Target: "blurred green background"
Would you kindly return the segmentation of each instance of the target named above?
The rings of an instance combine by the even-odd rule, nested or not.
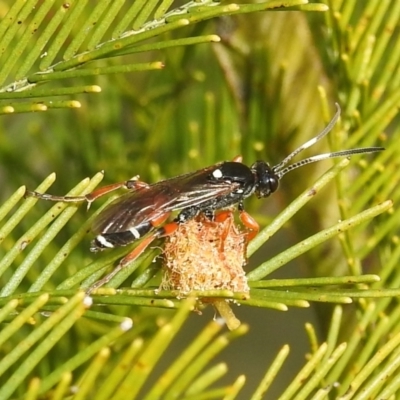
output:
[[[41,87],[55,91],[68,86],[99,85],[102,92],[62,96],[63,100],[79,100],[81,108],[50,109],[46,111],[3,115],[0,124],[0,161],[1,199],[5,200],[22,184],[33,190],[51,172],[57,173],[57,180],[48,191],[62,196],[83,179],[105,170],[104,184],[123,181],[137,175],[149,183],[198,169],[242,154],[247,165],[261,158],[275,165],[298,146],[321,131],[335,111],[334,103],[338,101],[343,110],[341,127],[303,156],[358,146],[383,145],[387,137],[396,139],[399,134],[395,119],[398,107],[399,57],[391,55],[398,46],[398,24],[387,34],[400,8],[394,4],[379,5],[376,1],[320,1],[330,6],[328,12],[276,11],[215,17],[150,38],[148,42],[154,44],[169,40],[217,34],[221,42],[168,48],[92,61],[87,67],[104,68],[110,66],[161,61],[164,69],[48,81]],[[322,337],[331,314],[331,306],[308,310],[291,310],[284,314],[273,310],[239,307],[234,310],[238,318],[250,325],[250,333],[236,342],[221,356],[229,365],[228,382],[243,372],[248,376],[248,388],[240,398],[246,399],[262,376],[266,367],[283,344],[291,342],[293,351],[285,373],[280,375],[283,384],[274,393],[279,393],[303,363],[307,337],[303,328],[304,321],[311,321],[321,328]],[[377,187],[357,210],[350,208],[363,188],[347,197],[346,185],[351,185],[354,177],[368,170],[377,174],[385,157],[396,157],[393,144],[388,156],[367,156],[340,179],[320,193],[252,258],[246,268],[250,271],[267,259],[348,215],[353,215],[369,205],[393,196],[394,186],[385,191]],[[332,165],[328,161],[296,170],[283,179],[280,190],[269,199],[260,201],[254,198],[246,200],[246,208],[264,226]],[[330,241],[290,263],[274,274],[273,278],[349,274],[346,244]],[[50,289],[99,255],[89,254],[89,235],[74,251],[54,277]],[[68,237],[78,229],[89,216],[82,207],[38,261],[35,268],[44,268]],[[50,205],[39,201],[35,207],[3,243],[3,255]],[[180,333],[180,348],[211,318],[214,312],[210,307],[202,316],[192,315],[186,330]],[[61,49],[65,48],[88,19],[96,2],[89,1]],[[365,268],[375,273],[380,267],[379,251],[372,247],[363,257]],[[356,249],[376,230],[364,227],[351,238]],[[2,61],[13,56],[13,50],[23,35],[22,29],[2,55]],[[124,4],[107,34],[119,22],[131,5]],[[32,270],[21,287],[27,289],[39,272]],[[4,18],[13,1],[1,1],[0,15]],[[138,315],[152,319],[158,312],[141,310]],[[95,27],[94,23],[81,47],[83,52]],[[2,85],[11,84],[15,78],[12,71]],[[49,12],[40,29],[44,29],[53,17]],[[2,99],[0,92],[0,106],[5,107],[12,100]],[[22,60],[29,52],[29,46],[20,55]],[[36,73],[40,57],[30,71]],[[360,134],[363,124],[367,127],[364,136]],[[172,357],[178,350],[173,347],[169,350]],[[172,9],[185,2],[173,2]],[[54,10],[63,3],[55,1]],[[396,227],[386,234],[391,237]],[[27,104],[32,100],[21,99]]]

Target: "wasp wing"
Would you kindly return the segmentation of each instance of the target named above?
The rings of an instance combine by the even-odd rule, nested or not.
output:
[[[115,200],[98,215],[93,224],[92,231],[96,233],[104,233],[111,232],[113,233],[124,232],[132,228],[156,219],[167,213],[193,206],[198,206],[219,196],[227,195],[236,189],[238,184],[227,181],[218,181],[210,179],[210,175],[221,164],[217,164],[210,167],[191,173],[168,179],[151,185],[147,188],[142,188],[125,194]]]

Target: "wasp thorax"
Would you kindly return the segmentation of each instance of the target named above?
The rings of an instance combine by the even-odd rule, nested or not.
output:
[[[279,185],[279,177],[270,166],[266,162],[262,161],[257,161],[251,166],[251,170],[256,178],[256,186],[255,193],[259,198],[268,197],[278,189]]]

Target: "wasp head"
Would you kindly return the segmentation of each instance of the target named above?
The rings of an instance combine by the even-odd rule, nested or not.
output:
[[[256,161],[251,167],[252,172],[256,178],[256,186],[255,193],[258,198],[268,197],[278,189],[279,183],[280,178],[274,171],[266,162],[262,161]]]

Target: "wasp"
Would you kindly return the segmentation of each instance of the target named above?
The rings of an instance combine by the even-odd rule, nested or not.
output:
[[[137,177],[130,180],[106,186],[84,196],[56,196],[31,191],[27,191],[27,195],[45,200],[67,202],[88,202],[89,206],[93,201],[117,189],[126,188],[128,192],[114,200],[98,215],[93,224],[92,232],[97,236],[92,240],[90,250],[94,252],[127,245],[142,239],[136,248],[121,260],[114,270],[89,288],[89,292],[105,284],[129,263],[138,258],[155,239],[171,235],[180,225],[202,214],[212,220],[218,210],[237,208],[241,222],[252,232],[250,239],[256,235],[259,229],[257,222],[245,211],[243,203],[246,198],[255,194],[258,198],[266,198],[276,191],[283,176],[289,172],[305,165],[330,158],[347,157],[357,154],[378,152],[385,149],[381,147],[356,148],[316,155],[291,164],[291,160],[302,151],[315,144],[330,132],[340,116],[340,106],[336,104],[337,110],[333,118],[322,132],[299,147],[287,156],[283,161],[272,167],[265,161],[256,161],[250,167],[242,163],[242,156],[237,156],[231,161],[224,161],[199,170],[151,184],[140,181]],[[177,215],[171,222],[167,222],[171,213],[179,211]]]

